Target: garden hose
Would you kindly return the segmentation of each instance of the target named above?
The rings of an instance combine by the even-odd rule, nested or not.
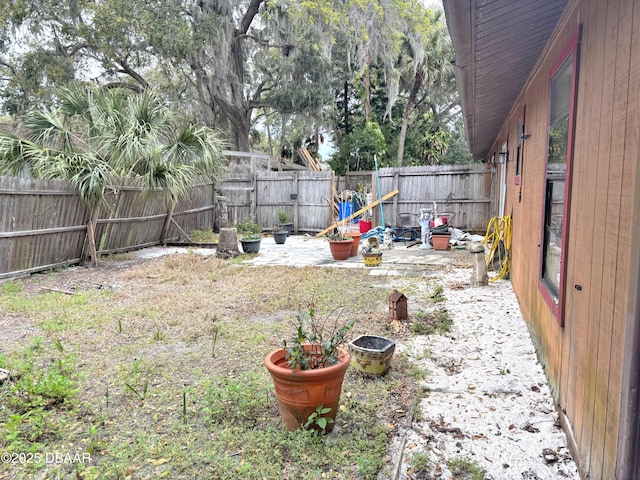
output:
[[[511,216],[493,217],[489,222],[486,235],[482,243],[489,250],[484,260],[486,260],[487,271],[493,270],[497,275],[489,279],[490,283],[497,280],[509,278],[511,267],[511,249],[512,233]]]

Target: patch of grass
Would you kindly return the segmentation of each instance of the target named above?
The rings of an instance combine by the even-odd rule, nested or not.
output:
[[[21,285],[12,281],[8,281],[0,284],[0,294],[4,295],[9,296],[21,293],[23,289]]]
[[[100,256],[100,262],[118,262],[135,259],[134,255],[128,252],[121,253],[109,254]]]
[[[453,322],[447,310],[443,309],[432,312],[419,312],[416,316],[416,321],[411,326],[411,332],[416,335],[423,335],[442,334],[450,331],[453,324]]]
[[[27,348],[9,355],[0,356],[0,367],[9,371],[11,375],[10,379],[4,382],[0,389],[0,428],[0,450],[9,453],[41,452],[44,446],[52,442],[64,440],[63,431],[69,416],[76,409],[78,389],[74,374],[77,364],[75,359],[54,346],[45,346],[41,339],[37,339]],[[36,462],[28,467],[35,468]]]
[[[449,469],[453,477],[462,480],[484,480],[486,474],[486,470],[478,465],[467,457],[455,457],[448,462]]]
[[[205,397],[206,407],[202,410],[216,423],[227,422],[242,425],[255,426],[265,419],[273,405],[269,394],[270,382],[269,376],[255,372],[243,372],[236,378],[222,378],[218,379],[205,389]]]
[[[99,301],[101,296],[105,295],[110,296],[109,292],[94,290],[78,291],[71,295],[58,292],[44,291],[35,295],[24,294],[19,287],[5,287],[3,294],[0,298],[0,305],[9,312],[29,315],[33,319],[38,321],[40,328],[47,331],[54,332],[84,328],[93,324],[92,318],[100,316],[99,312],[89,311],[87,307],[91,304]]]
[[[216,243],[218,240],[218,235],[214,233],[209,229],[205,230],[194,230],[190,232],[189,236],[192,242],[197,243]]]
[[[256,256],[256,254],[241,254],[236,257],[230,258],[229,261],[232,265],[240,265],[246,260],[252,258]]]
[[[446,301],[446,297],[444,295],[444,288],[442,285],[438,284],[439,285],[436,285],[433,292],[431,293],[430,298],[433,303],[437,303],[441,302]]]
[[[153,340],[157,342],[163,341],[165,338],[165,333],[159,330],[156,330],[153,336]]]
[[[389,442],[413,398],[415,386],[409,366],[398,360],[384,378],[372,380],[350,372],[346,376],[335,428],[331,434],[314,437],[310,431],[287,432],[283,427],[270,378],[262,363],[266,353],[282,344],[278,336],[289,337],[295,322],[295,313],[305,309],[315,297],[317,314],[324,318],[337,306],[345,306],[342,317],[357,320],[351,335],[387,333],[389,279],[369,277],[367,272],[325,268],[252,267],[197,255],[183,255],[123,265],[115,258],[91,270],[78,269],[1,285],[0,304],[5,312],[6,301],[21,308],[13,312],[47,328],[23,351],[2,351],[0,366],[25,362],[23,380],[32,375],[30,402],[24,410],[17,409],[19,395],[5,383],[0,388],[0,451],[91,453],[91,465],[0,465],[0,478],[127,478],[314,479],[324,477],[351,479],[376,479],[389,460]],[[68,289],[70,285],[97,285],[116,285],[116,289],[76,288],[73,296],[42,292],[42,287]],[[37,308],[28,305],[35,297]]]
[[[413,452],[410,457],[411,469],[413,477],[417,479],[424,478],[429,478],[428,476],[434,465],[428,453],[429,452]]]

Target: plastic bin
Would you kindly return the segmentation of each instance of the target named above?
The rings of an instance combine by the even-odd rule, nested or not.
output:
[[[372,226],[372,222],[371,221],[367,221],[360,219],[359,222],[359,231],[362,233],[366,233],[371,230]]]
[[[339,220],[342,220],[352,215],[353,213],[353,203],[351,202],[340,202],[339,205]]]

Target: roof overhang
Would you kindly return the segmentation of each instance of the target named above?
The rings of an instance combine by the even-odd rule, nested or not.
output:
[[[500,130],[534,67],[567,3],[567,0],[444,0],[443,4],[448,28],[455,50],[455,66],[456,78],[469,146],[475,159],[486,158]]]

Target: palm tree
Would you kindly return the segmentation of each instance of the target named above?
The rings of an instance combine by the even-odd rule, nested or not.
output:
[[[445,31],[446,27],[441,23],[441,11],[435,13],[427,10],[425,14],[422,35],[416,35],[406,38],[402,45],[399,68],[401,73],[400,79],[409,93],[405,106],[398,143],[397,166],[403,166],[404,149],[411,110],[418,104],[418,95],[422,92],[428,96],[432,88],[452,77],[453,69],[448,58],[451,51],[450,43]]]
[[[169,108],[150,90],[139,93],[117,89],[107,90],[76,85],[58,91],[60,108],[32,112],[24,117],[17,130],[17,135],[0,132],[0,173],[17,175],[26,170],[35,177],[66,180],[76,189],[92,216],[87,227],[93,261],[96,261],[95,241],[92,234],[100,207],[106,205],[105,186],[123,179],[130,179],[145,191],[162,193],[171,207],[198,182],[204,179],[215,181],[223,170],[223,143],[218,133],[209,128],[190,124],[183,125],[173,117]]]

